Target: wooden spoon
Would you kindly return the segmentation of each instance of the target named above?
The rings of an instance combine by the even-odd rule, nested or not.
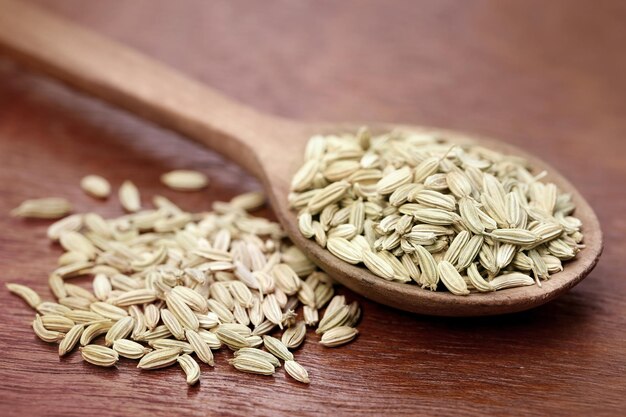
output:
[[[352,266],[338,259],[312,241],[302,237],[298,230],[296,217],[288,205],[287,198],[291,176],[301,164],[305,144],[312,134],[357,130],[358,125],[305,124],[262,114],[227,99],[199,83],[140,54],[22,1],[0,0],[0,50],[20,62],[147,119],[197,140],[246,168],[262,180],[276,215],[293,241],[321,267],[342,284],[372,300],[400,309],[427,314],[451,316],[491,315],[523,310],[543,304],[574,286],[590,272],[597,262],[602,250],[602,237],[598,219],[589,205],[572,185],[547,164],[523,151],[504,143],[478,136],[416,126],[405,126],[410,129],[439,133],[463,142],[472,141],[501,152],[525,157],[536,170],[549,172],[548,180],[557,184],[561,190],[571,193],[577,207],[576,214],[583,222],[586,248],[559,273],[544,282],[542,288],[534,286],[511,289],[491,293],[456,296],[446,292],[432,292],[412,285],[389,282],[375,276],[364,268]],[[393,126],[368,123],[374,132],[388,130]]]

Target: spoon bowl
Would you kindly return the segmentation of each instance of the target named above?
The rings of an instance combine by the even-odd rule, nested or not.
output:
[[[575,214],[583,223],[586,247],[573,259],[564,263],[564,270],[550,276],[550,280],[542,281],[542,288],[535,285],[508,289],[487,293],[473,293],[467,296],[458,296],[445,291],[432,291],[410,284],[388,281],[376,276],[363,267],[352,265],[335,257],[327,250],[321,247],[313,240],[305,238],[298,229],[297,219],[287,201],[290,179],[301,164],[306,141],[294,141],[294,158],[287,163],[271,165],[268,174],[287,179],[286,181],[272,181],[269,176],[265,182],[276,215],[294,243],[300,248],[317,264],[339,282],[354,291],[374,301],[396,308],[417,313],[444,316],[478,316],[503,314],[526,310],[544,304],[570,289],[583,279],[596,266],[602,251],[602,235],[598,219],[590,206],[575,188],[553,168],[541,160],[514,146],[490,138],[442,129],[407,125],[367,124],[374,133],[385,132],[395,128],[434,134],[451,140],[459,144],[470,143],[478,144],[505,154],[523,157],[527,160],[535,173],[547,171],[546,180],[554,183],[563,191],[571,194],[576,207]],[[345,125],[299,125],[300,132],[293,135],[303,134],[306,140],[313,134],[355,132],[363,124]]]
[[[197,82],[151,59],[41,9],[16,0],[0,0],[0,52],[32,68],[43,72],[87,93],[91,94],[204,144],[236,162],[261,179],[277,217],[295,244],[332,277],[354,291],[372,300],[400,309],[418,313],[447,316],[469,316],[503,314],[528,309],[547,302],[573,287],[593,269],[602,251],[602,236],[598,219],[589,205],[574,187],[554,169],[541,160],[511,145],[479,136],[420,126],[404,126],[366,123],[374,133],[398,128],[439,134],[459,143],[473,142],[506,154],[521,156],[527,159],[536,172],[548,171],[547,180],[555,183],[562,191],[571,193],[576,206],[576,214],[583,222],[586,248],[574,259],[565,264],[565,270],[554,275],[540,287],[533,286],[508,289],[495,292],[456,296],[446,292],[433,292],[414,285],[390,282],[371,274],[367,269],[347,264],[299,233],[295,212],[291,211],[287,200],[291,178],[302,163],[305,146],[311,135],[355,131],[362,124],[306,124],[262,114],[228,99]]]

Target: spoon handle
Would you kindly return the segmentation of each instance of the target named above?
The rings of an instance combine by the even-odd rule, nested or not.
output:
[[[0,51],[18,61],[34,69],[48,74],[78,89],[93,95],[203,143],[256,174],[259,168],[253,144],[261,137],[265,143],[271,136],[269,132],[280,123],[279,119],[264,115],[230,100],[182,74],[132,50],[21,0],[0,0]]]

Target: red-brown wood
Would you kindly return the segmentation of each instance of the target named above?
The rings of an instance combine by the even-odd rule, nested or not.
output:
[[[471,316],[500,314],[521,311],[546,303],[574,286],[588,274],[596,264],[602,251],[602,235],[598,220],[593,210],[575,188],[554,169],[536,157],[503,142],[478,136],[407,125],[410,130],[424,131],[450,138],[458,143],[470,141],[504,153],[525,157],[535,173],[548,172],[547,180],[554,182],[563,192],[570,193],[576,206],[576,215],[584,225],[586,248],[566,268],[543,285],[459,297],[446,292],[431,292],[415,286],[386,281],[370,273],[367,269],[346,263],[302,236],[298,228],[296,215],[288,204],[289,182],[301,162],[305,144],[313,133],[356,131],[360,125],[300,123],[265,115],[232,101],[184,75],[122,45],[30,4],[14,0],[0,0],[0,6],[5,12],[0,18],[0,51],[21,63],[50,75],[74,87],[198,141],[236,162],[260,178],[276,215],[295,244],[299,246],[324,270],[352,290],[372,300],[410,312],[446,316]],[[366,122],[373,131],[388,131],[395,127]]]
[[[349,2],[273,3],[117,1],[91,3],[55,0],[39,3],[143,51],[256,108],[294,118],[341,120],[381,120],[443,126],[494,136],[527,149],[561,170],[591,203],[605,228],[606,254],[589,278],[563,297],[543,307],[524,313],[484,319],[437,319],[398,312],[361,299],[366,313],[357,342],[330,352],[310,342],[297,352],[298,359],[311,370],[313,385],[305,388],[279,375],[273,379],[236,374],[226,363],[227,352],[219,353],[215,370],[206,369],[200,388],[187,389],[178,369],[149,373],[137,371],[129,360],[116,371],[101,370],[82,364],[76,354],[59,361],[55,348],[36,340],[27,326],[33,315],[20,300],[0,290],[3,311],[0,315],[0,405],[3,415],[174,414],[279,415],[283,414],[396,415],[435,414],[620,415],[626,407],[624,328],[626,285],[623,279],[624,224],[623,165],[626,102],[622,96],[626,60],[620,50],[626,11],[620,2],[601,2],[601,7],[585,2]],[[130,177],[149,195],[162,192],[192,211],[259,185],[247,175],[209,151],[95,101],[87,99],[3,60],[0,69],[0,211],[6,213],[23,199],[53,193],[71,197],[79,210],[96,209],[108,215],[120,213],[114,200],[102,204],[82,195],[77,186],[79,176],[93,172],[105,175],[116,184]],[[47,295],[46,276],[60,250],[44,240],[46,222],[25,222],[0,215],[0,259],[2,281],[23,281]],[[156,180],[162,171],[187,166],[207,172],[213,180],[209,193],[190,195],[165,191]]]

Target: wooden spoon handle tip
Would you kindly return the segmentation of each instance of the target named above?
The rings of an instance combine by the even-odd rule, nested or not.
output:
[[[259,175],[259,168],[253,145],[258,140],[259,132],[267,132],[275,121],[271,117],[262,115],[251,109],[234,102],[152,59],[44,10],[19,0],[0,0],[0,51],[23,64],[61,80],[75,88],[96,96],[150,120],[201,142]]]

